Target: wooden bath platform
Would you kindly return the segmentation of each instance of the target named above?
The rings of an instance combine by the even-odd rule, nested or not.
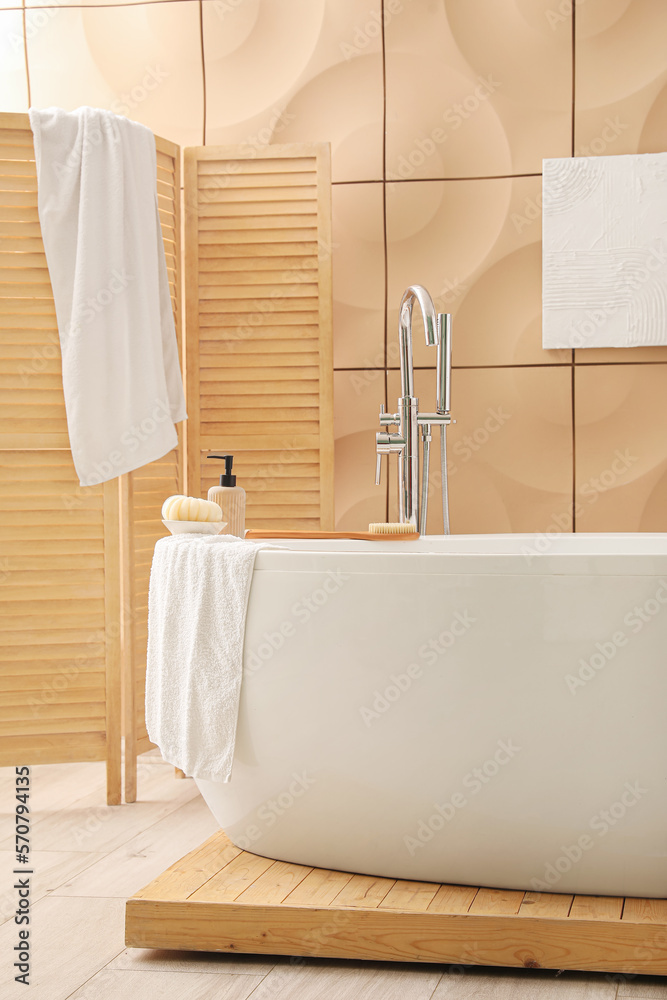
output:
[[[582,896],[513,891],[387,879],[306,867],[272,860],[235,848],[221,831],[171,867],[126,903],[126,944],[131,947],[180,950],[559,969],[667,975],[667,900]]]

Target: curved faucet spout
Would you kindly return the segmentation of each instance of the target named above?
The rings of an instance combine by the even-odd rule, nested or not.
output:
[[[411,285],[405,292],[402,299],[399,312],[399,344],[401,379],[401,392],[403,397],[414,396],[414,386],[412,344],[412,312],[415,300],[419,303],[423,315],[426,346],[435,346],[438,342],[436,311],[431,297],[427,290],[421,285]]]

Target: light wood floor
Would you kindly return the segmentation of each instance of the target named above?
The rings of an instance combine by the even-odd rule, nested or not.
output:
[[[17,938],[12,915],[17,901],[13,883],[13,769],[0,768],[0,1000],[20,996],[35,1000],[214,1000],[414,1000],[613,1000],[617,998],[667,998],[667,978],[513,970],[302,959],[128,950],[123,945],[125,900],[212,834],[217,827],[191,780],[175,780],[173,768],[154,756],[141,758],[138,803],[106,807],[104,764],[41,765],[32,769],[32,857],[34,876],[32,935],[34,950],[30,991],[12,981],[12,950]]]

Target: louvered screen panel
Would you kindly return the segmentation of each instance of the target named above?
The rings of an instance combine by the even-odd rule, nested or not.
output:
[[[2,638],[0,656],[0,765],[82,760],[107,760],[107,801],[120,802],[120,632],[118,482],[81,490],[69,451],[56,317],[37,210],[37,183],[33,141],[27,115],[0,114],[0,630]]]
[[[181,480],[179,450],[136,474],[136,491],[130,477],[123,477],[124,508],[120,513],[118,480],[97,488],[79,489],[69,450],[63,395],[58,332],[37,210],[37,186],[32,135],[26,115],[0,115],[0,502],[3,518],[0,528],[0,628],[3,632],[0,659],[0,764],[107,759],[109,802],[120,802],[120,628],[131,641],[126,660],[131,726],[130,751],[148,746],[143,719],[147,570],[154,541],[164,531],[160,521],[161,491],[176,492]],[[174,307],[180,334],[179,147],[157,138],[158,201]],[[120,548],[125,584],[121,595]],[[136,773],[136,762],[130,753],[130,770]],[[121,627],[121,596],[125,607]]]
[[[125,800],[129,802],[136,800],[136,757],[153,746],[148,737],[145,724],[145,693],[148,589],[151,563],[155,542],[167,532],[161,521],[161,506],[168,496],[183,492],[183,464],[182,429],[179,427],[179,447],[164,457],[124,477],[121,489],[122,506],[129,514],[123,521],[124,542],[123,549],[126,554],[126,569],[123,575],[124,593],[125,727]],[[180,147],[156,136],[158,201],[179,349],[182,345],[180,276],[181,270],[180,223]]]
[[[261,150],[244,147],[208,147],[185,150],[186,259],[188,427],[188,493],[204,496],[221,471],[204,462],[207,451],[220,449],[234,454],[239,483],[247,490],[246,527],[322,529],[333,528],[333,460],[330,169],[328,144],[317,143],[294,146],[271,146]]]
[[[106,757],[106,700],[104,490],[102,486],[80,491],[69,452],[62,450],[9,450],[0,452],[0,548],[4,556],[0,580],[0,626],[3,635],[0,650],[0,753],[3,764],[76,760],[98,760]]]
[[[37,179],[32,135],[26,115],[0,115],[0,379],[0,447],[21,448],[69,448],[62,385],[59,340],[53,300],[42,240],[37,205]]]

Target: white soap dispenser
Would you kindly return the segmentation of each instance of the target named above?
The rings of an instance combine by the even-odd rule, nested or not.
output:
[[[219,459],[225,461],[225,473],[220,476],[220,485],[209,488],[207,500],[216,502],[222,508],[222,520],[227,523],[222,533],[233,534],[243,539],[245,533],[245,512],[246,494],[244,489],[236,484],[236,476],[232,474],[233,455],[207,455],[208,459]]]

